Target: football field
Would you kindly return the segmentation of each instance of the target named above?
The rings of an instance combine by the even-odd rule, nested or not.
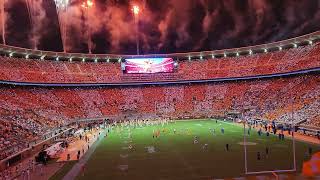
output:
[[[147,180],[170,179],[204,179],[215,178],[238,177],[244,176],[244,157],[243,134],[243,126],[227,122],[212,120],[191,120],[189,121],[177,121],[166,125],[148,126],[136,128],[113,128],[108,135],[100,143],[86,164],[84,175],[78,175],[77,179],[84,180],[103,179],[122,180],[126,179],[135,180],[149,179]],[[281,169],[293,169],[293,163],[292,140],[286,137],[285,140],[279,140],[277,136],[271,135],[267,137],[264,132],[260,137],[256,130],[252,129],[250,135],[247,136],[247,147],[248,171],[265,171]],[[310,144],[304,142],[296,141],[296,159],[298,172],[302,171],[302,163],[310,158],[308,154],[309,147],[315,152],[320,150],[319,146]],[[156,131],[160,131],[160,136],[156,138],[152,136]],[[226,150],[226,144],[229,144],[229,150]],[[195,135],[198,142],[194,143]],[[260,152],[260,161],[257,157]],[[268,147],[268,155],[265,153]],[[224,133],[220,132],[223,127]]]

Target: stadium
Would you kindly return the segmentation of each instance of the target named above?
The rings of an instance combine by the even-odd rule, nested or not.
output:
[[[56,9],[58,35],[59,43],[41,40],[38,25],[41,24],[39,2],[45,4],[43,0],[16,2],[25,5],[30,31],[26,41],[17,43],[12,34],[23,34],[23,30],[13,31],[14,18],[12,10],[20,5],[0,0],[2,31],[2,43],[0,49],[0,179],[49,179],[78,180],[97,179],[131,179],[135,180],[148,179],[190,180],[205,179],[320,179],[320,31],[315,31],[288,38],[259,42],[247,45],[211,50],[200,48],[195,51],[173,52],[165,50],[171,47],[178,51],[178,44],[164,46],[157,51],[148,49],[145,28],[151,20],[140,20],[147,17],[140,14],[148,13],[152,3],[148,1],[112,1],[112,12],[129,8],[130,23],[132,32],[125,42],[113,43],[107,53],[98,50],[101,38],[94,25],[99,18],[88,21],[93,15],[89,11],[97,12],[98,1],[83,1],[55,0],[51,2]],[[82,9],[80,19],[87,28],[81,40],[75,40],[76,28],[71,24],[77,22],[76,18],[67,13],[71,11],[78,12],[76,8]],[[126,36],[126,25],[122,22],[123,29],[110,30],[111,38],[116,42],[114,34]],[[69,45],[73,43],[83,45],[84,50],[76,51],[79,45]],[[44,48],[52,42],[53,50]],[[212,6],[211,2],[203,1],[205,6]],[[159,30],[168,27],[160,23]],[[168,35],[168,39],[180,38]],[[170,17],[181,18],[182,14]]]

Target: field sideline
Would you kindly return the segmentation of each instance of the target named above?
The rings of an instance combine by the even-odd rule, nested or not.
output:
[[[244,152],[242,143],[243,141],[243,127],[227,122],[211,120],[190,120],[188,121],[178,121],[162,127],[161,125],[136,128],[126,128],[121,131],[120,128],[114,128],[101,142],[86,164],[84,174],[80,174],[77,179],[83,180],[90,179],[131,179],[135,180],[148,179],[201,179],[216,178],[239,177],[244,175]],[[252,130],[246,140],[252,144],[247,146],[248,154],[248,171],[262,171],[280,169],[289,169],[293,168],[292,139],[279,140],[277,136],[270,135],[268,138],[265,133],[260,137],[256,131]],[[312,147],[313,152],[319,151],[320,147],[313,144],[309,144],[300,141],[296,141],[297,169],[301,172],[303,160],[308,160],[308,148]],[[160,130],[160,137],[153,139],[153,132]],[[261,160],[257,160],[257,154],[259,151],[261,155]],[[194,144],[194,139],[196,135],[198,138],[198,143]],[[229,151],[226,150],[226,144],[229,144]],[[267,146],[270,154],[266,155]],[[221,132],[222,127],[225,132]]]

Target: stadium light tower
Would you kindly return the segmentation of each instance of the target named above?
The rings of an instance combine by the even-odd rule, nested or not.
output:
[[[138,5],[133,5],[132,10],[132,11],[134,15],[135,32],[136,36],[136,43],[137,55],[141,54],[140,53],[139,46],[139,25],[138,27],[139,17],[140,9]]]
[[[85,0],[82,4],[81,6],[84,10],[87,18],[86,19],[86,23],[88,30],[88,49],[90,55],[92,53],[92,49],[91,34],[91,28],[89,18],[90,20],[90,9],[92,8],[93,4],[92,0]]]

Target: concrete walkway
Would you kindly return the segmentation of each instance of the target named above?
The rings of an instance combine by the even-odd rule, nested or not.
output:
[[[106,130],[104,130],[100,135],[98,140],[93,143],[89,149],[85,154],[73,167],[64,177],[63,180],[72,180],[76,179],[76,178],[80,173],[82,168],[86,163],[94,152],[97,147],[104,138],[106,133]]]

